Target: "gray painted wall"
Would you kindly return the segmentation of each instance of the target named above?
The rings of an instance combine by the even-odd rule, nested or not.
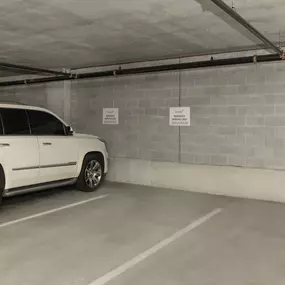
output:
[[[82,80],[65,83],[61,82],[27,87],[7,88],[0,90],[0,98],[19,101],[47,107],[54,111],[72,124],[76,131],[95,134],[106,138],[109,144],[110,156],[116,157],[173,162],[179,162],[179,156],[182,163],[234,166],[276,169],[285,169],[285,63],[270,63],[235,67],[204,69],[179,72],[132,76],[117,78]],[[169,107],[179,105],[179,93],[182,106],[191,106],[191,127],[182,127],[179,134],[179,128],[169,126]],[[114,107],[120,108],[120,124],[116,126],[102,125],[102,107]],[[179,136],[182,142],[179,149]]]

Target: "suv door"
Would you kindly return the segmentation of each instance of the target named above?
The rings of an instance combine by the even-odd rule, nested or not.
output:
[[[22,109],[2,108],[0,110],[1,125],[0,148],[0,163],[2,164],[5,174],[5,183],[6,181],[5,190],[15,188],[37,184],[38,183],[39,169],[39,149],[37,137],[31,135],[26,110]]]
[[[71,178],[75,178],[76,174],[78,153],[77,142],[72,135],[66,135],[66,126],[56,117],[52,114],[44,111],[32,110],[27,110],[32,134],[37,136],[39,145],[40,161],[39,181],[41,183],[64,180]]]

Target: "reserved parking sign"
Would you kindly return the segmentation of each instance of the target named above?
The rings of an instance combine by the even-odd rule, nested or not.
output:
[[[170,123],[169,121],[170,126],[190,126],[190,107],[171,107],[170,110]]]
[[[119,124],[119,112],[118,108],[103,108],[103,124],[115,125]]]

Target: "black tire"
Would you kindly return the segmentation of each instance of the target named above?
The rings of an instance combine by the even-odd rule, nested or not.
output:
[[[76,188],[81,191],[88,192],[93,192],[97,190],[98,190],[104,179],[104,160],[102,156],[103,155],[95,154],[91,154],[86,156],[83,162],[81,171],[76,184]],[[98,183],[94,182],[98,181]]]

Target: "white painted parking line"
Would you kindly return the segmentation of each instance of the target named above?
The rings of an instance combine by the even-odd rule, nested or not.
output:
[[[57,212],[67,209],[71,208],[88,203],[89,203],[96,200],[102,199],[108,196],[109,195],[103,195],[99,196],[85,200],[78,202],[74,203],[64,206],[50,210],[36,214],[32,215],[22,218],[7,222],[0,224],[0,228],[2,228],[13,225],[30,220],[40,217]]]
[[[143,261],[165,247],[171,243],[175,241],[191,231],[203,224],[216,215],[224,210],[220,208],[216,208],[211,212],[199,218],[184,228],[183,228],[164,240],[155,245],[149,249],[143,252],[137,256],[111,271],[99,278],[89,284],[90,285],[104,285],[112,280],[122,274],[129,269],[133,268],[134,266]]]

